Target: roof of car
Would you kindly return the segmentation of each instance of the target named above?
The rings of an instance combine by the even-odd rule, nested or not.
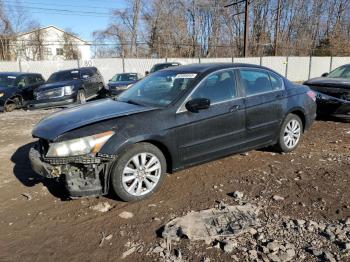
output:
[[[251,64],[241,63],[202,63],[200,64],[196,64],[182,65],[180,66],[163,69],[162,71],[166,70],[173,71],[183,72],[194,73],[209,73],[217,70],[229,68],[247,67],[251,68],[264,69],[277,73],[275,71],[263,66]]]
[[[243,67],[266,68],[261,66],[251,64],[235,63],[202,63],[200,64],[196,64],[182,65],[177,67],[173,67],[165,69],[163,70],[183,71],[194,72],[198,72],[198,73],[207,71],[208,70],[215,70],[228,68]]]
[[[69,69],[61,70],[54,72],[55,73],[61,72],[74,71],[79,71],[83,69],[96,69],[96,67],[82,67],[78,68],[73,68]]]
[[[6,75],[13,76],[17,77],[23,75],[40,75],[39,73],[35,73],[21,72],[0,72],[0,75]]]

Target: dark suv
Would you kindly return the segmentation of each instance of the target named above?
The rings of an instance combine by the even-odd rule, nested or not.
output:
[[[45,82],[44,78],[40,74],[32,73],[11,72],[7,73],[0,73],[0,111],[11,111],[18,108],[25,106],[28,101],[33,100],[33,92],[41,85]]]
[[[104,79],[96,67],[85,67],[83,68],[66,70],[57,72],[52,74],[44,85],[38,88],[34,94],[35,100],[30,106],[31,108],[52,107],[65,105],[75,103],[83,104],[89,99],[96,97],[103,88],[104,90]]]

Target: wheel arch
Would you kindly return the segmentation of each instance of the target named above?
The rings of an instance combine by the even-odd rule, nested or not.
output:
[[[288,114],[294,114],[296,115],[301,119],[303,127],[303,132],[304,134],[306,123],[306,116],[304,110],[301,108],[295,108],[291,110],[286,115],[285,117],[287,117]]]

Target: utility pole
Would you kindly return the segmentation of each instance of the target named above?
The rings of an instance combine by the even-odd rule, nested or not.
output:
[[[245,21],[244,38],[244,57],[247,57],[248,53],[248,47],[249,29],[249,0],[246,0],[245,3]]]
[[[232,15],[234,16],[239,15],[243,13],[245,13],[245,19],[244,38],[244,48],[243,53],[244,57],[247,57],[248,53],[249,32],[249,7],[250,3],[249,0],[243,0],[233,3],[223,6],[226,8],[232,6],[237,5],[244,2],[245,4],[245,10],[244,12],[240,12],[236,14]]]
[[[274,55],[277,56],[278,45],[279,33],[279,28],[281,8],[281,0],[278,0],[278,5],[277,14],[276,23],[275,36],[274,51]]]

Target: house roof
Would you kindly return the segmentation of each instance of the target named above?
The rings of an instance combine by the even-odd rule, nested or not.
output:
[[[71,33],[65,31],[53,25],[49,25],[49,26],[44,27],[37,29],[36,29],[26,32],[18,34],[17,36],[22,36],[27,35],[39,30],[44,30],[49,28],[53,28],[64,33],[68,34],[73,37],[79,40],[80,41],[84,42],[85,44],[89,45],[91,44],[87,42],[89,41],[86,41]]]

